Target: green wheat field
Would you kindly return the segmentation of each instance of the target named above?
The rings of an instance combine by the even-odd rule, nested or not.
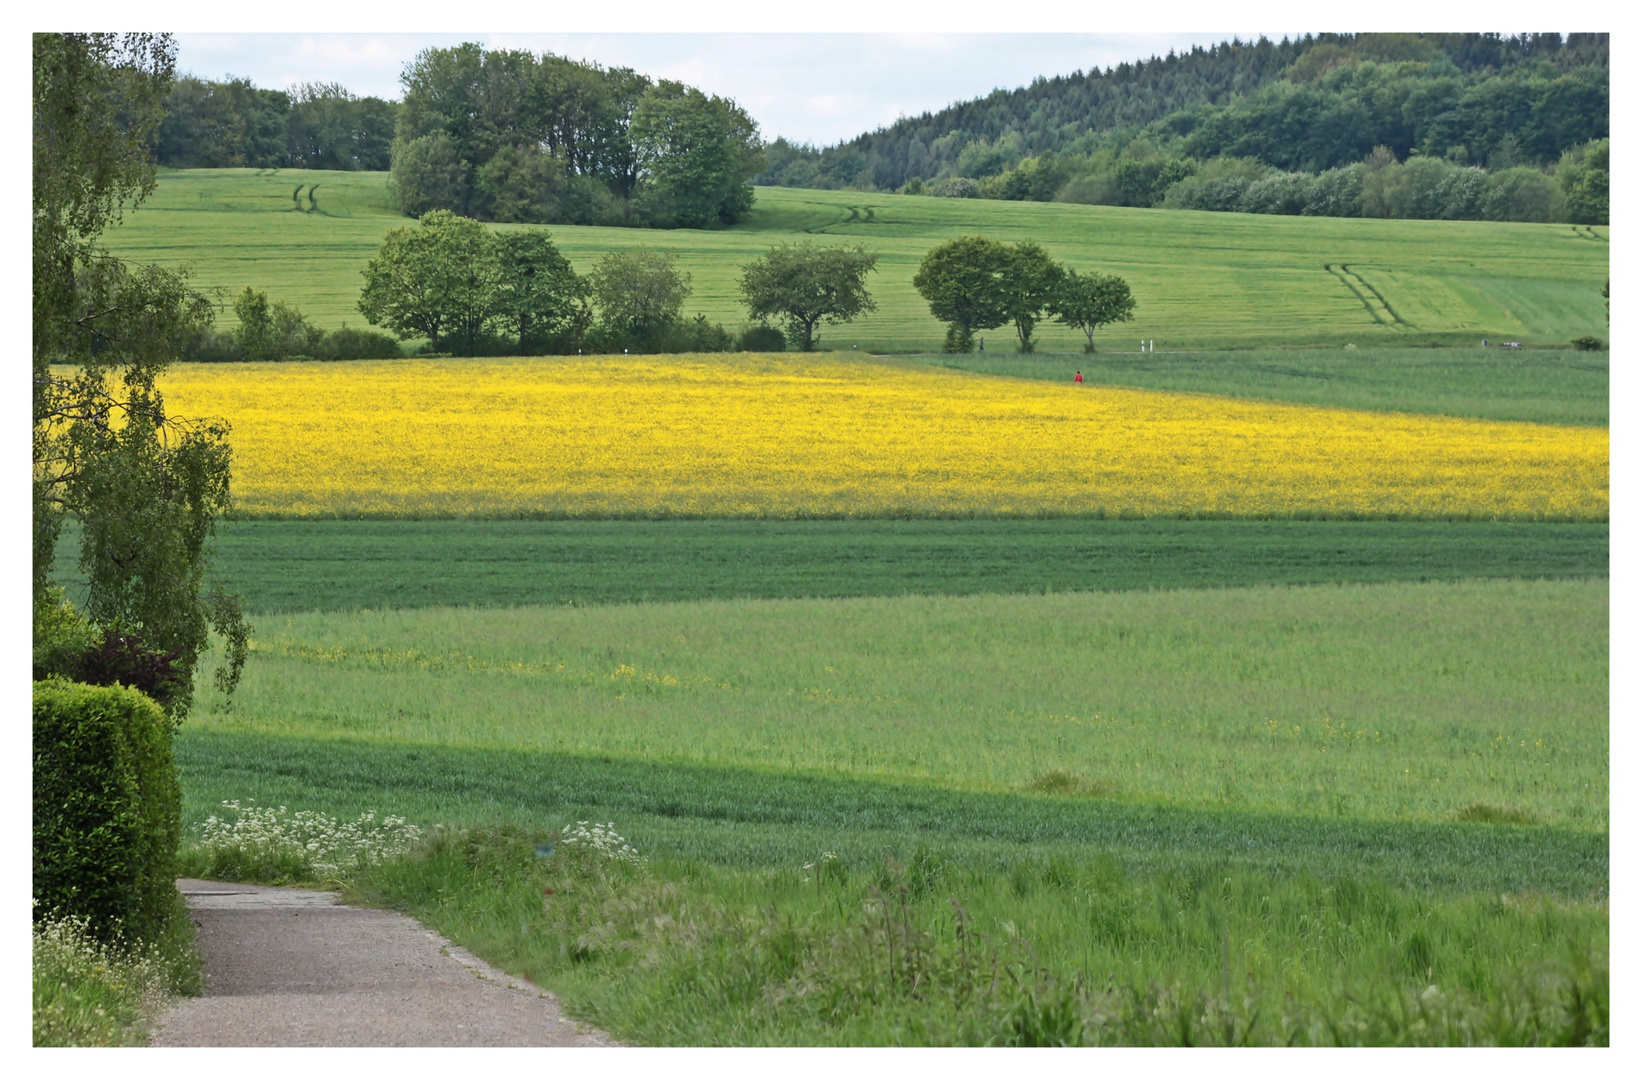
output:
[[[978,233],[1003,241],[1038,240],[1054,258],[1073,268],[1117,273],[1130,282],[1137,304],[1135,319],[1097,334],[1097,348],[1137,351],[1143,338],[1164,350],[1283,345],[1385,346],[1475,344],[1483,338],[1559,345],[1586,334],[1606,338],[1603,288],[1608,272],[1608,229],[1550,225],[1283,217],[761,188],[752,214],[736,227],[710,232],[552,226],[553,239],[581,273],[606,252],[640,245],[674,249],[694,288],[685,309],[734,328],[747,322],[737,289],[740,268],[780,242],[804,239],[864,244],[881,257],[870,283],[879,310],[848,325],[824,329],[822,347],[903,352],[938,351],[944,333],[910,283],[927,249],[955,235]],[[227,301],[248,284],[299,308],[319,326],[364,325],[356,307],[363,269],[388,229],[410,222],[393,207],[385,174],[290,170],[161,170],[158,191],[105,237],[112,251],[130,259],[193,268],[197,285],[226,290]],[[1045,322],[1040,350],[1081,350],[1082,334]],[[1008,349],[1010,333],[998,330],[990,352]]]

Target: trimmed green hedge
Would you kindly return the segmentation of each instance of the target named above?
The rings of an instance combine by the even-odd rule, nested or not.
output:
[[[176,858],[181,829],[181,789],[172,755],[172,725],[151,698],[121,686],[96,687],[53,678],[33,684],[33,884],[36,918],[54,914],[86,915],[95,935],[107,939],[120,932],[129,943],[154,940],[174,914]]]

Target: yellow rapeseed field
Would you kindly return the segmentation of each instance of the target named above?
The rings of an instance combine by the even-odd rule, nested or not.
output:
[[[845,516],[1317,516],[1605,519],[1608,514],[1608,432],[1598,429],[1366,412],[1184,394],[1061,385],[839,356],[732,356],[501,359],[178,366],[163,381],[173,414],[224,417],[232,423],[237,510],[253,516]]]

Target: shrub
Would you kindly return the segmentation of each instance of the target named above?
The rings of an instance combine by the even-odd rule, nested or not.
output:
[[[719,324],[709,323],[704,314],[699,314],[670,335],[668,351],[713,353],[730,351],[734,345],[734,337]]]
[[[750,352],[778,352],[786,350],[786,342],[782,331],[766,324],[754,324],[743,329],[736,338],[736,347],[739,351]]]
[[[1065,184],[1055,196],[1055,201],[1093,205],[1121,205],[1123,200],[1122,190],[1110,173],[1101,172],[1074,177]],[[926,189],[926,194],[933,193]]]
[[[326,333],[315,349],[314,359],[324,360],[393,359],[402,355],[398,340],[393,336],[379,331],[355,329],[344,326],[340,329]]]
[[[923,194],[935,197],[952,198],[979,198],[980,190],[976,180],[966,177],[945,177],[924,185]]]
[[[1280,215],[1298,215],[1304,212],[1312,196],[1316,178],[1304,173],[1274,173],[1255,181],[1248,186],[1239,207],[1243,212]]]
[[[1571,340],[1570,344],[1576,349],[1582,351],[1599,351],[1605,348],[1605,344],[1601,339],[1594,336],[1587,335]]]
[[[162,933],[174,913],[176,857],[181,825],[181,791],[172,756],[172,727],[152,698],[125,687],[94,687],[52,677],[33,686],[33,880],[37,917],[83,916],[92,934],[108,942],[120,936],[135,944],[153,940]]]
[[[191,696],[187,673],[177,667],[178,651],[160,652],[149,647],[141,635],[116,624],[106,626],[87,619],[63,599],[60,587],[47,595],[56,602],[36,617],[33,665],[35,681],[55,676],[69,681],[97,686],[124,686],[145,693],[170,713]]]
[[[1245,195],[1255,181],[1244,175],[1196,175],[1182,180],[1172,185],[1166,194],[1163,204],[1165,208],[1227,212],[1241,210]]]
[[[1550,222],[1558,219],[1562,213],[1561,193],[1554,179],[1535,168],[1519,167],[1503,170],[1490,176],[1482,203],[1483,218],[1495,221]]]
[[[1363,214],[1363,164],[1353,163],[1343,167],[1325,171],[1316,178],[1311,194],[1303,213],[1308,216],[1357,217]]]
[[[205,326],[188,339],[182,347],[180,360],[192,362],[239,362],[246,359],[235,334]]]

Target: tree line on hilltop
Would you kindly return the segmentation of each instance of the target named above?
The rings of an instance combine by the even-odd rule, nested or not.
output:
[[[358,97],[339,84],[315,82],[296,85],[289,92],[256,88],[248,79],[230,79],[219,82],[184,76],[175,80],[163,103],[164,114],[153,136],[156,163],[173,168],[287,168],[387,171],[399,107],[398,103],[374,97]]]
[[[1608,35],[1326,34],[1288,40],[1227,43],[1141,63],[1048,79],[915,117],[823,150],[778,140],[768,146],[760,184],[1004,199],[1322,215],[1607,222]],[[1406,198],[1363,196],[1361,178],[1388,165],[1414,167],[1400,185],[1415,193]]]
[[[179,78],[168,95],[156,142],[157,163],[174,167],[274,167],[388,170],[398,206],[412,217],[437,209],[488,221],[705,228],[734,223],[753,206],[751,179],[764,165],[757,124],[734,102],[670,80],[654,80],[633,71],[520,50],[492,50],[470,43],[421,51],[402,76],[403,102],[356,97],[335,84],[303,84],[288,92],[257,89],[244,79],[218,82]]]
[[[752,207],[754,184],[1000,199],[1282,214],[1605,224],[1608,219],[1609,43],[1607,34],[1329,34],[1222,44],[1112,68],[1049,78],[912,118],[827,148],[760,140],[757,126],[735,102],[622,68],[472,44],[425,50],[405,69],[403,103],[356,97],[336,84],[304,84],[287,92],[258,89],[246,81],[176,80],[155,140],[159,164],[389,170],[398,206],[413,217],[437,208],[486,221],[707,228],[735,223]]]

